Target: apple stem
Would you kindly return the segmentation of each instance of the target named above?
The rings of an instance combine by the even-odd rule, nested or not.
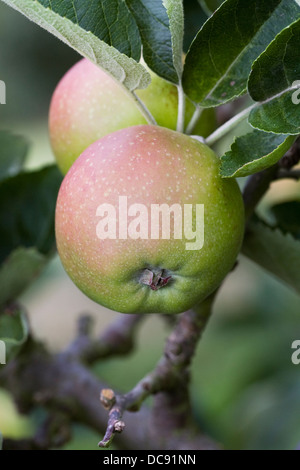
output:
[[[221,126],[206,139],[206,145],[211,146],[227,134],[239,124],[247,118],[252,110],[259,105],[255,102],[254,104],[247,108],[243,110],[238,114]]]
[[[196,125],[202,114],[203,110],[204,109],[198,106],[197,106],[193,115],[189,123],[186,128],[185,133],[188,135],[192,134],[193,131]]]
[[[139,107],[141,112],[149,125],[157,125],[157,123],[155,119],[147,107],[142,100],[138,97],[134,91],[131,92],[133,97],[136,102],[137,106]]]
[[[145,269],[142,273],[141,277],[140,278],[140,283],[148,286],[152,289],[150,290],[156,291],[165,286],[168,284],[172,277],[172,276],[163,277],[164,271],[165,270],[159,270],[159,271],[155,273],[148,269]]]
[[[185,115],[186,97],[183,89],[181,81],[177,87],[178,91],[178,111],[177,128],[177,132],[181,132],[182,134],[184,131],[185,119]]]
[[[205,144],[206,143],[205,138],[197,135],[191,135],[190,137],[200,142],[201,143]]]

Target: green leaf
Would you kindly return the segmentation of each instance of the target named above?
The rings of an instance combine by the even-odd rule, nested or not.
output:
[[[286,283],[300,294],[300,241],[295,239],[291,234],[284,234],[281,230],[272,228],[261,221],[254,219],[248,226],[243,246],[242,251],[246,256],[276,277]]]
[[[195,37],[201,27],[207,19],[208,15],[204,12],[199,3],[195,1],[191,2],[190,0],[184,0],[184,19],[185,23],[184,32],[184,51],[186,52],[189,48],[191,43]]]
[[[170,28],[170,22],[166,8],[163,4],[163,0],[126,0],[127,5],[135,19],[138,25],[143,45],[143,56],[145,61],[154,72],[163,78],[173,83],[178,83],[178,76],[173,61],[172,40]],[[172,1],[167,2],[170,4],[181,3],[181,0],[177,0],[176,2]]]
[[[26,139],[20,136],[16,136],[7,131],[0,130],[0,181],[1,181],[20,172],[23,166],[27,152],[28,152],[29,145]]]
[[[229,101],[242,94],[246,91],[248,78],[254,61],[265,49],[280,31],[300,16],[300,6],[290,0],[227,0],[208,20],[203,26],[192,44],[187,56],[183,76],[183,83],[186,94],[195,102],[204,107],[211,107],[218,106]]]
[[[251,112],[249,117],[249,121],[252,126],[268,132],[292,134],[296,135],[300,133],[300,48],[300,19],[280,33],[261,56],[257,60],[253,65],[252,71],[249,80],[248,87],[251,97],[258,102],[262,102],[260,106],[254,108]]]
[[[220,5],[225,1],[223,0],[198,0],[201,6],[207,15],[210,16],[216,9],[220,7]]]
[[[41,272],[47,263],[49,259],[47,256],[41,254],[34,248],[22,248],[22,247],[13,251],[10,255],[0,267],[0,283],[1,287],[0,296],[0,307],[7,303],[15,300],[29,285]]]
[[[7,258],[14,249],[21,247],[34,247],[43,254],[47,254],[55,249],[54,223],[55,205],[59,188],[62,180],[62,176],[56,166],[51,166],[34,172],[22,173],[6,180],[0,184],[0,237],[1,241],[0,250],[0,262]]]
[[[183,70],[183,50],[184,28],[184,17],[183,4],[182,0],[162,0],[167,12],[169,18],[172,46],[173,63],[179,79],[181,81],[182,74]]]
[[[129,90],[132,91],[139,88],[145,88],[150,84],[151,80],[150,75],[143,66],[100,39],[96,35],[91,32],[86,30],[66,17],[64,18],[54,11],[33,0],[2,0],[7,4],[20,12],[74,49],[80,54],[102,68],[109,73]],[[85,15],[86,10],[89,10],[89,5],[83,1],[77,3],[81,5],[79,17],[83,20]],[[52,7],[57,4],[63,9],[68,2],[60,1],[52,2]],[[111,2],[99,2],[99,7],[104,3],[108,6]],[[121,0],[119,0],[120,5],[125,3]],[[109,36],[104,39],[109,41]],[[118,28],[114,33],[117,34]],[[116,25],[120,23],[117,20]]]
[[[300,240],[300,201],[289,201],[273,206],[270,211],[274,218],[278,227],[285,233],[291,233],[296,239]]]
[[[69,20],[80,27],[84,30],[91,33],[96,37],[109,45],[114,47],[120,52],[138,61],[140,60],[141,46],[140,37],[137,26],[128,9],[124,0],[89,0],[88,2],[85,0],[26,0],[22,2],[12,1],[10,3],[18,4],[25,3],[39,3],[46,8],[56,13],[61,17]]]
[[[225,155],[221,157],[221,166],[220,173],[224,178],[239,177],[244,177],[264,170],[275,164],[280,160],[293,144],[295,139],[293,136],[280,135],[265,133],[261,131],[255,130],[254,131],[236,139],[231,148]]]
[[[6,363],[13,359],[20,350],[26,341],[28,337],[29,330],[26,316],[24,312],[21,308],[17,307],[12,307],[10,308],[6,308],[4,311],[0,312],[0,341],[4,342],[6,351]]]

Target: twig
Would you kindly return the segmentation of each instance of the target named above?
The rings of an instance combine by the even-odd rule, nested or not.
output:
[[[120,432],[124,429],[125,425],[122,418],[125,411],[137,411],[145,399],[150,395],[165,391],[174,393],[175,389],[186,390],[189,379],[189,366],[199,339],[204,329],[210,315],[215,295],[212,295],[198,307],[181,315],[173,331],[167,340],[165,348],[164,355],[157,365],[154,371],[149,374],[138,383],[129,393],[122,395],[114,394],[112,390],[110,392],[113,397],[113,402],[109,412],[108,424],[104,438],[97,444],[101,447],[108,447],[110,444],[116,432]],[[174,429],[168,429],[170,435],[176,430]],[[103,392],[100,397],[100,400],[103,404]],[[188,402],[186,393],[184,399]]]
[[[100,359],[128,353],[134,348],[134,340],[136,329],[139,324],[144,318],[142,315],[134,315],[121,314],[114,323],[109,326],[99,338],[93,340],[90,336],[92,325],[92,319],[87,315],[82,316],[79,321],[78,336],[66,351],[71,357],[79,359],[90,364]]]
[[[73,421],[83,423],[98,432],[105,431],[107,424],[107,412],[99,404],[99,390],[107,388],[106,384],[102,383],[89,371],[85,365],[66,354],[50,355],[35,344],[31,344],[30,348],[15,360],[7,364],[0,372],[0,386],[11,392],[19,409],[24,413],[28,412],[38,404],[48,409],[63,412]],[[172,441],[162,441],[160,432],[152,433],[151,413],[147,408],[143,407],[138,414],[130,413],[126,418],[126,424],[127,432],[120,435],[118,442],[123,448],[140,449],[180,449],[183,445],[188,449],[194,449],[219,448],[213,441],[202,435],[199,430],[191,437],[187,436],[186,438],[173,436]],[[29,445],[28,440],[23,445]]]

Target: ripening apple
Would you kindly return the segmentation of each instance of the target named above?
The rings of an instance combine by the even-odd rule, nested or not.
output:
[[[240,190],[235,180],[222,179],[219,174],[219,160],[210,148],[189,136],[156,126],[142,125],[121,130],[108,135],[89,146],[75,162],[64,179],[58,195],[56,211],[56,236],[58,251],[66,271],[77,286],[89,297],[98,303],[115,311],[127,313],[177,313],[185,311],[204,299],[217,288],[234,264],[242,243],[244,228],[244,208]]]
[[[131,95],[127,93],[121,85],[109,75],[87,59],[82,59],[69,70],[59,83],[52,97],[49,115],[49,127],[51,144],[60,170],[65,174],[79,155],[92,143],[110,133],[127,127],[147,123]],[[178,102],[177,87],[159,77],[148,69],[151,76],[152,82],[146,90],[137,90],[136,93],[148,108],[156,120],[158,125],[175,130],[177,122]],[[206,137],[216,128],[215,110],[207,109],[203,113],[193,133]],[[193,104],[187,100],[186,113],[186,125],[191,118],[195,109]]]

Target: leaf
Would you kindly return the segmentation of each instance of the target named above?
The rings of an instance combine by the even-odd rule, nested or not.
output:
[[[249,225],[246,234],[243,246],[242,251],[246,256],[272,274],[289,285],[300,294],[300,241],[295,239],[292,235],[284,233],[278,229],[273,228],[255,218]]]
[[[26,341],[28,337],[29,331],[28,324],[26,316],[24,312],[21,308],[17,307],[12,307],[0,312],[0,341],[4,342],[6,351],[6,363],[13,359],[20,350]]]
[[[183,83],[185,91],[191,100],[205,107],[211,107],[218,106],[229,101],[242,94],[246,91],[248,78],[254,61],[265,49],[280,31],[300,16],[300,7],[290,0],[227,0],[205,23],[192,44],[187,55],[183,76]]]
[[[74,49],[80,54],[102,68],[110,74],[130,91],[140,88],[145,88],[150,84],[151,80],[150,76],[143,66],[100,39],[93,33],[84,29],[70,20],[47,8],[37,1],[31,0],[2,0],[7,4],[17,10]],[[56,0],[52,5],[58,3],[63,5],[65,2]],[[86,6],[80,14],[80,18],[88,8]],[[88,5],[81,0],[80,5]],[[118,2],[124,3],[122,0]]]
[[[0,250],[0,262],[4,260],[15,249],[21,247],[34,247],[43,254],[47,254],[55,249],[54,223],[55,204],[62,177],[56,166],[50,166],[35,172],[21,173],[18,175],[6,180],[0,184],[0,237],[1,241]]]
[[[0,182],[8,177],[13,176],[20,172],[24,163],[26,155],[28,151],[29,145],[26,139],[20,136],[16,136],[6,131],[0,130]]]
[[[295,139],[293,136],[279,135],[265,133],[261,131],[255,130],[254,131],[236,139],[231,148],[225,155],[221,157],[221,166],[220,173],[223,178],[239,177],[245,177],[264,170],[277,163],[291,147]]]
[[[182,0],[162,0],[167,12],[169,18],[172,46],[173,63],[180,82],[181,80],[183,69],[183,50],[184,28],[184,17],[183,4]]]
[[[178,76],[173,61],[172,41],[169,18],[166,9],[163,4],[163,0],[126,0],[127,5],[135,19],[139,29],[143,45],[143,56],[145,61],[154,72],[163,78],[173,83],[178,83]],[[174,4],[174,1],[168,1],[169,4]]]
[[[14,250],[1,266],[0,269],[0,283],[1,287],[0,296],[0,307],[7,303],[16,299],[40,273],[47,263],[49,259],[47,256],[41,254],[34,248],[21,248]]]
[[[254,100],[262,103],[251,111],[249,121],[252,126],[268,132],[292,134],[296,135],[300,133],[300,92],[300,19],[282,31],[253,65],[248,85],[249,93]]]
[[[9,0],[11,4],[38,3],[61,17],[69,20],[84,30],[91,33],[96,37],[110,46],[112,46],[122,53],[138,61],[140,60],[141,46],[140,37],[137,26],[128,9],[124,0],[89,0],[88,2],[85,0],[27,0],[19,1]]]
[[[220,7],[220,5],[225,1],[223,0],[198,0],[201,6],[207,15],[210,16],[216,9]]]
[[[185,23],[184,32],[184,51],[187,51],[189,48],[191,43],[198,32],[200,27],[202,26],[207,19],[208,14],[207,16],[204,12],[199,3],[195,1],[191,2],[190,0],[184,0],[184,19]]]
[[[300,201],[289,201],[274,206],[269,210],[275,219],[276,223],[284,233],[290,233],[296,238],[300,241]]]

